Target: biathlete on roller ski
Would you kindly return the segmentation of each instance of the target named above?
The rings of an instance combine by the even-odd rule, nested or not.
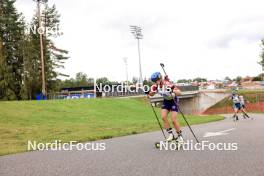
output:
[[[245,105],[245,100],[243,96],[244,95],[239,95],[239,99],[241,106],[241,110],[243,113],[243,115],[244,119],[249,118],[250,118],[247,113]]]
[[[245,117],[250,118],[246,112],[245,111],[245,105],[243,97],[239,96],[236,91],[233,91],[232,94],[231,98],[233,102],[233,107],[235,115],[234,113],[233,117],[235,121],[239,120],[238,115],[239,110],[241,110],[242,114],[243,112],[243,117],[245,118],[247,118]]]
[[[154,96],[157,93],[161,95],[163,98],[163,103],[161,109],[161,115],[164,125],[165,128],[169,135],[165,140],[169,142],[174,140],[179,143],[183,143],[184,141],[183,140],[181,128],[179,123],[177,119],[177,115],[179,110],[177,105],[179,101],[178,97],[181,93],[181,91],[175,86],[170,82],[167,76],[163,79],[161,74],[160,72],[156,72],[151,75],[151,81],[155,83],[151,86],[151,87],[149,92],[146,93],[150,96]],[[170,124],[168,120],[168,114],[171,113],[171,117],[173,125],[177,133],[176,139],[173,133],[173,129],[170,126]]]

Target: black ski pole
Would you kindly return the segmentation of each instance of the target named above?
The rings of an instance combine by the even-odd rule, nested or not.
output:
[[[197,143],[200,143],[194,132],[188,122],[185,116],[181,110],[179,104],[177,104],[178,106],[179,111],[181,114],[188,127],[196,140]],[[176,103],[176,101],[174,100],[175,105]]]
[[[157,115],[155,110],[153,106],[149,97],[149,95],[147,95],[149,102],[152,108],[154,114],[158,123],[163,135],[165,140],[166,140],[166,137],[160,122]]]
[[[165,69],[164,70],[165,65],[162,63],[160,63],[160,65],[162,68],[165,75],[166,76],[167,75]]]
[[[197,143],[200,143],[194,132],[191,127],[182,111],[181,110],[179,104],[175,101],[174,97],[173,100],[176,106],[177,104],[179,111],[181,114],[183,118],[186,123],[192,134],[196,140]],[[163,70],[165,75],[167,76],[165,69],[164,70],[165,65],[162,63],[160,63],[160,67],[161,66]],[[172,94],[171,95],[172,97]]]

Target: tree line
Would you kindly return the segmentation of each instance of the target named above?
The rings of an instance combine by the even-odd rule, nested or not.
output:
[[[37,13],[34,14],[29,24],[27,24],[23,15],[24,14],[18,12],[14,4],[16,0],[1,0],[0,3],[0,100],[20,100],[35,99],[37,94],[41,93],[42,80],[41,75],[40,44],[40,36],[37,30],[40,26],[39,25]],[[64,68],[64,64],[68,57],[68,51],[57,47],[54,42],[54,39],[63,35],[57,30],[60,29],[60,15],[55,5],[49,6],[47,2],[44,5],[44,9],[41,14],[41,22],[44,31],[42,36],[44,48],[44,62],[46,89],[51,93],[59,91],[61,87],[67,87],[88,86],[93,84],[93,79],[87,77],[87,75],[83,73],[77,73],[76,78],[61,80],[61,76],[68,76],[58,71],[60,68]],[[261,59],[259,63],[262,67],[264,72],[264,40],[261,40],[261,52],[260,57]],[[177,82],[179,83],[194,82],[203,82],[208,81],[204,78],[199,78],[199,77],[192,80],[182,79]],[[104,77],[96,80],[97,83],[110,83],[114,84],[118,82],[108,80],[108,78]],[[138,79],[135,76],[129,84],[136,83]],[[262,80],[263,74],[253,79],[257,80]],[[150,80],[145,79],[143,84],[151,84]],[[241,81],[240,76],[235,81]]]
[[[32,19],[29,24],[26,24],[23,14],[19,13],[15,7],[15,0],[1,0],[0,5],[0,100],[16,100],[35,99],[35,96],[41,92],[42,81],[41,80],[40,40],[39,32],[43,32],[43,38],[44,64],[46,80],[46,89],[50,92],[58,90],[59,86],[59,76],[66,76],[58,71],[59,68],[63,68],[64,63],[67,58],[68,51],[57,47],[54,43],[54,38],[59,37],[62,33],[58,33],[55,29],[59,29],[60,23],[60,15],[57,10],[55,5],[49,6],[46,2],[44,5],[44,9],[41,14],[41,23],[44,31],[39,31],[34,29],[39,29],[39,25],[37,13],[33,15]],[[52,31],[46,29],[53,29]]]

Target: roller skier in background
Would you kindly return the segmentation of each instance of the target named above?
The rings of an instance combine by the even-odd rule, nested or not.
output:
[[[246,112],[245,109],[245,104],[244,99],[242,95],[239,96],[237,92],[238,91],[233,91],[232,94],[231,98],[233,102],[233,107],[235,115],[234,113],[233,117],[235,121],[239,120],[238,115],[239,110],[241,110],[242,113],[244,118],[250,118]]]

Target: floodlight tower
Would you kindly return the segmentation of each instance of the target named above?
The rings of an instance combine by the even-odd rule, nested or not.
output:
[[[137,40],[138,42],[138,48],[139,64],[139,85],[142,86],[143,86],[143,80],[142,75],[141,62],[140,47],[140,39],[143,39],[142,31],[141,27],[137,26],[130,26],[131,33],[132,33]]]

